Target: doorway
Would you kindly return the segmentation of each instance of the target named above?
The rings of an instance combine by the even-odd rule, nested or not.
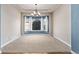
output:
[[[33,22],[32,25],[32,30],[40,30],[41,28],[41,22],[38,20],[37,20]]]
[[[24,33],[48,33],[48,16],[24,16]]]

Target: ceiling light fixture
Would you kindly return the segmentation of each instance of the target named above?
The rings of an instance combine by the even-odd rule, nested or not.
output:
[[[35,9],[31,14],[33,16],[40,16],[40,13],[37,9],[37,4],[35,4],[36,8]]]

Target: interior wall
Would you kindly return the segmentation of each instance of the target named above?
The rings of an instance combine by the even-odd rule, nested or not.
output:
[[[0,5],[0,51],[1,49],[1,3]]]
[[[70,5],[66,4],[65,4],[63,5],[62,5],[54,11],[52,15],[52,18],[53,22],[52,20],[53,26],[53,36],[58,39],[62,41],[68,45],[71,46],[71,21],[70,17],[71,19],[70,14],[71,14],[70,11],[71,13],[70,8],[71,10]]]
[[[49,33],[52,37],[52,27],[53,29],[52,24],[53,26],[52,21],[52,14],[50,12],[49,17]]]
[[[71,21],[72,19],[71,24],[72,27],[71,32],[72,30],[71,35],[71,40],[72,50],[77,53],[79,53],[79,4],[72,4],[71,7]]]
[[[7,4],[8,5],[4,4],[2,5],[1,6],[1,45],[2,47],[8,43],[20,37],[20,12],[15,8],[11,5]]]

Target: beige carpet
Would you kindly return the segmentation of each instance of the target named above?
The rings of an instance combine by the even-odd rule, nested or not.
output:
[[[25,54],[30,53],[40,53],[45,54],[46,53],[50,54],[55,53],[70,53],[70,48],[66,45],[62,43],[56,39],[51,36],[47,34],[39,34],[41,35],[37,34],[28,34],[30,35],[25,35],[16,40],[2,48],[2,52],[5,53],[21,53]]]

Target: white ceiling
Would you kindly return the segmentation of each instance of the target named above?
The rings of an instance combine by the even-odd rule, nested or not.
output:
[[[37,4],[37,10],[42,13],[50,13],[57,9],[57,8],[61,6],[60,4]],[[35,4],[15,4],[14,6],[20,10],[22,12],[31,13],[34,9],[35,11],[36,7]]]

